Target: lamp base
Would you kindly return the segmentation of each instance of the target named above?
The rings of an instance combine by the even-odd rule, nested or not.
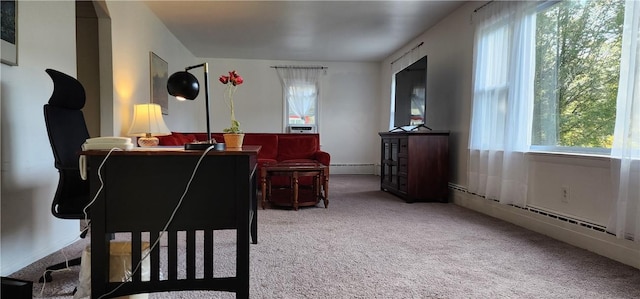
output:
[[[188,143],[184,145],[184,149],[187,150],[205,150],[212,146],[214,147],[214,150],[224,150],[224,148],[220,148],[219,144],[217,143]]]
[[[138,145],[141,147],[153,147],[158,146],[159,142],[159,139],[156,137],[139,137],[138,140]]]

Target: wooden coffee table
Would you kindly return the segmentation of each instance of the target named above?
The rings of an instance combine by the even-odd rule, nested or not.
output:
[[[285,206],[291,206],[294,210],[298,210],[299,206],[315,206],[322,198],[325,208],[328,208],[329,201],[328,198],[328,192],[329,170],[328,166],[318,163],[311,162],[303,163],[294,163],[282,162],[284,163],[268,164],[261,167],[262,201],[262,207],[264,210],[267,200],[276,205]],[[271,178],[275,176],[283,176],[289,178],[289,186],[281,189],[288,195],[286,200],[282,200],[276,201],[272,196],[272,191]],[[299,177],[313,177],[312,190],[311,190],[314,200],[302,202],[299,201]]]

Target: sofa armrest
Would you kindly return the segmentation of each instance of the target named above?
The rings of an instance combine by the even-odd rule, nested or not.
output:
[[[314,154],[314,159],[326,166],[329,166],[330,164],[330,154],[326,152],[322,151],[316,151]]]

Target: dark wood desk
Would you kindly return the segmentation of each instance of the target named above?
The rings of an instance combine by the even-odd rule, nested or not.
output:
[[[236,292],[236,298],[249,298],[249,236],[257,244],[257,225],[256,162],[260,146],[245,146],[238,150],[210,151],[202,161],[185,196],[181,205],[165,233],[167,241],[167,274],[160,280],[160,245],[152,249],[150,256],[150,281],[141,281],[140,271],[135,272],[131,282],[123,284],[109,281],[109,242],[113,233],[130,233],[132,253],[131,257],[133,268],[141,260],[143,239],[148,238],[151,244],[157,240],[184,192],[202,151],[187,151],[177,148],[123,151],[115,151],[109,156],[101,170],[104,187],[91,207],[91,284],[92,298],[97,298],[117,288],[114,292],[102,298],[109,298],[139,293],[185,290],[212,290]],[[213,230],[235,229],[237,233],[235,277],[214,277],[213,243]],[[96,194],[101,186],[97,170],[109,151],[85,151],[92,195]],[[186,232],[186,270],[186,279],[178,277],[178,232]],[[204,278],[196,278],[196,251],[203,252],[204,266],[198,273],[204,273]],[[196,232],[204,237],[203,248],[196,248]]]

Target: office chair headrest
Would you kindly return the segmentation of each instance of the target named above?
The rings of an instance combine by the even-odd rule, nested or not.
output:
[[[52,79],[54,84],[54,89],[49,101],[49,105],[69,109],[79,110],[84,107],[86,99],[85,91],[81,83],[76,79],[64,73],[51,69],[46,69],[46,71]]]

